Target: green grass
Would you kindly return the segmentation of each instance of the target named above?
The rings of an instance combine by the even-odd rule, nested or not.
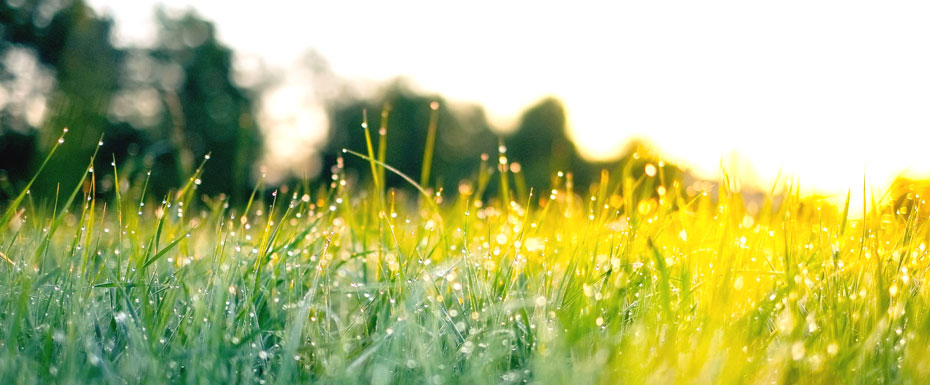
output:
[[[89,172],[79,186],[62,186],[62,197],[23,196],[5,205],[0,234],[0,379],[17,383],[162,383],[235,384],[304,382],[397,384],[482,383],[923,383],[930,375],[930,290],[926,289],[928,214],[872,204],[862,218],[848,218],[849,201],[843,209],[800,196],[788,186],[775,205],[771,197],[751,211],[739,193],[721,189],[718,197],[682,194],[678,182],[655,177],[631,178],[629,170],[609,170],[589,194],[572,190],[569,175],[555,178],[551,190],[536,194],[507,188],[514,180],[505,167],[487,166],[454,196],[411,183],[410,189],[386,190],[380,182],[392,170],[369,142],[368,156],[375,184],[354,184],[341,170],[329,183],[311,191],[282,189],[268,202],[255,193],[247,207],[234,207],[221,198],[201,196],[197,191],[199,170],[177,191],[164,198],[147,195],[145,178],[117,181],[113,199],[95,199],[95,174]],[[482,198],[491,173],[498,173],[501,193]],[[647,191],[638,197],[620,191]]]

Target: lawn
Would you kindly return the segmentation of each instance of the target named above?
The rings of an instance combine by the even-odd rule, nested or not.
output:
[[[725,177],[714,192],[686,192],[680,181],[663,179],[660,164],[647,163],[637,179],[631,169],[605,170],[600,181],[587,191],[574,191],[569,173],[556,174],[546,192],[518,188],[519,174],[508,171],[506,151],[482,165],[481,172],[454,192],[435,191],[409,177],[407,188],[386,188],[381,181],[394,170],[377,159],[369,140],[369,154],[344,153],[370,162],[371,174],[354,179],[337,164],[331,180],[264,193],[260,188],[242,205],[197,193],[201,170],[167,197],[146,193],[146,176],[124,177],[115,169],[115,192],[104,197],[96,193],[97,172],[89,167],[81,184],[61,187],[59,196],[34,196],[26,191],[0,208],[0,376],[14,383],[134,383],[263,384],[300,382],[396,384],[487,383],[724,383],[921,383],[930,377],[930,291],[922,284],[927,272],[928,215],[919,211],[923,197],[912,194],[896,205],[867,190],[868,200],[837,206],[800,195],[796,184],[787,179],[760,201],[746,201]],[[862,216],[850,216],[850,206],[864,208]]]

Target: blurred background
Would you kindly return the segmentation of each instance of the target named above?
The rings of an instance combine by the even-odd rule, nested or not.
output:
[[[723,168],[748,191],[768,191],[779,177],[800,180],[802,191],[842,202],[850,186],[858,202],[863,181],[881,191],[893,183],[926,178],[930,167],[930,5],[919,2],[879,2],[797,1],[761,4],[731,1],[695,2],[651,2],[624,4],[473,1],[455,6],[423,1],[377,2],[228,2],[222,1],[0,0],[0,196],[9,196],[26,182],[65,126],[70,129],[66,145],[34,190],[47,193],[77,181],[101,134],[105,137],[96,168],[105,193],[112,160],[132,179],[152,170],[151,189],[159,195],[178,185],[210,153],[200,191],[242,199],[261,178],[270,186],[324,177],[343,146],[364,152],[363,110],[375,132],[387,118],[388,162],[411,176],[418,176],[433,102],[438,102],[438,132],[433,184],[456,192],[460,180],[477,174],[483,153],[495,157],[501,142],[529,187],[546,188],[556,170],[572,171],[579,190],[600,176],[600,170],[663,160],[664,174],[681,176],[690,190],[712,189]]]

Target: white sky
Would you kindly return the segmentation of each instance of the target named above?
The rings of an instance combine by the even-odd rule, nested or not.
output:
[[[803,188],[845,196],[846,188],[861,186],[864,167],[871,183],[880,188],[899,172],[907,170],[916,175],[930,171],[930,3],[914,1],[681,1],[626,1],[621,5],[581,2],[556,4],[528,1],[473,1],[465,2],[403,1],[388,2],[267,0],[262,2],[207,0],[195,2],[172,0],[162,2],[170,8],[194,7],[201,15],[215,22],[222,40],[244,55],[258,56],[277,68],[290,68],[311,47],[326,57],[337,74],[355,79],[383,80],[402,74],[412,79],[424,90],[438,92],[455,100],[479,102],[500,122],[512,121],[526,106],[549,94],[564,100],[576,138],[591,158],[614,155],[631,136],[647,137],[666,154],[691,166],[699,175],[711,178],[717,175],[722,156],[736,171],[753,170],[757,182],[769,185],[778,172],[799,176]],[[89,0],[92,5],[115,16],[120,37],[131,42],[145,41],[153,30],[151,17],[154,1]],[[282,129],[293,134],[318,128],[292,125]],[[311,116],[301,122],[324,122]]]

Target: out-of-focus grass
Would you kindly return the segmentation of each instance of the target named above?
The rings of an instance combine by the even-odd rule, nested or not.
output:
[[[502,152],[497,169],[487,166],[454,196],[424,189],[386,190],[377,181],[391,171],[369,145],[374,185],[354,185],[337,164],[332,181],[316,190],[281,191],[267,202],[257,193],[247,207],[232,207],[221,197],[202,197],[197,192],[199,170],[176,192],[164,198],[145,194],[145,180],[118,179],[116,197],[105,201],[94,198],[94,173],[89,171],[81,186],[61,186],[76,199],[31,196],[6,204],[0,239],[0,377],[14,383],[411,383],[920,383],[930,377],[930,292],[923,283],[927,272],[928,214],[870,203],[863,218],[847,218],[848,206],[840,208],[799,197],[790,186],[775,205],[770,198],[751,213],[739,193],[721,187],[719,196],[682,196],[676,181],[664,181],[653,163],[640,180],[630,177],[630,170],[609,170],[589,195],[572,190],[568,175],[556,175],[550,191],[532,193],[507,188],[513,181]],[[489,183],[500,183],[499,193],[483,201],[481,193]],[[647,191],[639,197],[621,191]]]

